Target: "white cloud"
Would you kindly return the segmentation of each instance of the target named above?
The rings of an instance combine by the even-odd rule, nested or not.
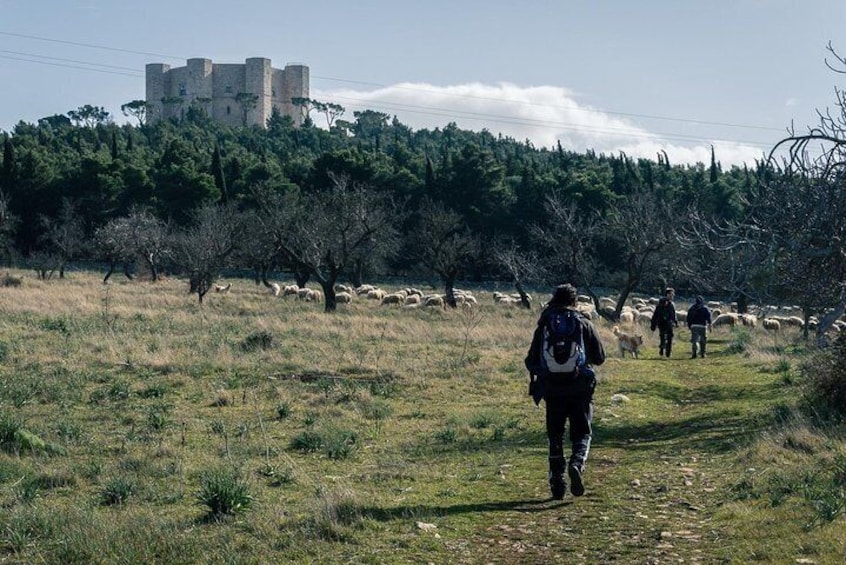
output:
[[[565,149],[580,152],[591,149],[598,153],[615,154],[621,151],[632,157],[643,157],[655,160],[659,151],[666,151],[672,164],[710,162],[711,145],[715,146],[718,160],[725,166],[752,162],[761,157],[763,150],[760,146],[712,139],[700,133],[702,123],[672,124],[667,129],[693,128],[693,133],[656,133],[636,125],[632,120],[579,103],[571,90],[553,86],[523,87],[508,83],[490,85],[475,83],[442,87],[417,83],[402,83],[369,91],[345,88],[311,92],[314,99],[343,105],[347,110],[346,119],[353,120],[352,111],[370,109],[396,115],[401,122],[415,129],[443,127],[453,121],[461,128],[478,131],[483,129],[521,141],[529,139],[536,147],[553,148],[559,140]],[[314,116],[319,126],[320,119]]]

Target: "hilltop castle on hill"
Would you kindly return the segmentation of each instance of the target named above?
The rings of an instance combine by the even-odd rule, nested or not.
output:
[[[292,117],[296,125],[301,125],[304,118],[303,109],[292,104],[292,98],[309,98],[309,68],[301,64],[287,64],[284,69],[272,68],[270,58],[247,58],[244,64],[215,64],[211,60],[202,58],[187,59],[187,66],[172,68],[168,64],[154,63],[146,64],[146,101],[148,105],[148,123],[154,123],[163,119],[184,117],[189,108],[193,106],[203,110],[214,120],[231,126],[252,125],[264,126],[274,107],[283,115]]]

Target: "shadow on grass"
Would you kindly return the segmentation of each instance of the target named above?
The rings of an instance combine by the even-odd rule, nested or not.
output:
[[[735,449],[752,441],[772,423],[772,416],[761,414],[750,415],[736,410],[727,410],[698,415],[666,422],[650,422],[639,424],[625,424],[613,426],[594,426],[594,441],[599,445],[629,449],[652,450],[661,444],[682,446],[686,450],[720,453]]]
[[[360,516],[383,522],[401,519],[444,517],[470,513],[474,514],[502,512],[513,512],[536,513],[556,510],[573,504],[571,497],[560,502],[547,497],[547,499],[526,499],[446,505],[428,505],[424,504],[399,506],[391,508],[379,507],[361,506],[356,509]]]

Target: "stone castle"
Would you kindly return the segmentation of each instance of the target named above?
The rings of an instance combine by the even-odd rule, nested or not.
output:
[[[163,119],[173,118],[182,119],[192,106],[202,110],[215,121],[232,126],[255,125],[265,126],[274,108],[284,115],[292,117],[296,125],[301,125],[304,118],[302,108],[292,104],[292,98],[309,98],[309,68],[301,64],[287,64],[284,69],[273,68],[268,58],[247,58],[244,64],[214,64],[211,60],[202,58],[187,59],[187,66],[172,68],[168,64],[154,63],[146,65],[146,101],[148,106],[147,121],[152,124]]]

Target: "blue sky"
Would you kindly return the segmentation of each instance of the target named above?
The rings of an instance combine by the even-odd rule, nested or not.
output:
[[[846,3],[841,0],[713,0],[709,2],[679,0],[577,1],[561,0],[489,1],[315,0],[169,1],[149,0],[139,3],[110,0],[0,0],[0,130],[10,131],[19,120],[30,122],[88,104],[105,107],[118,123],[125,121],[119,105],[144,96],[144,64],[158,61],[181,67],[189,57],[205,57],[220,63],[242,62],[250,56],[269,57],[276,68],[298,61],[311,67],[311,98],[343,105],[351,121],[353,111],[369,107],[395,116],[415,129],[441,127],[452,121],[467,129],[484,129],[550,148],[559,139],[565,148],[581,152],[587,149],[654,158],[659,149],[668,152],[671,163],[709,161],[711,144],[723,165],[747,163],[767,152],[793,122],[799,132],[816,123],[815,110],[831,106],[844,78],[825,67],[829,40],[846,55]]]

